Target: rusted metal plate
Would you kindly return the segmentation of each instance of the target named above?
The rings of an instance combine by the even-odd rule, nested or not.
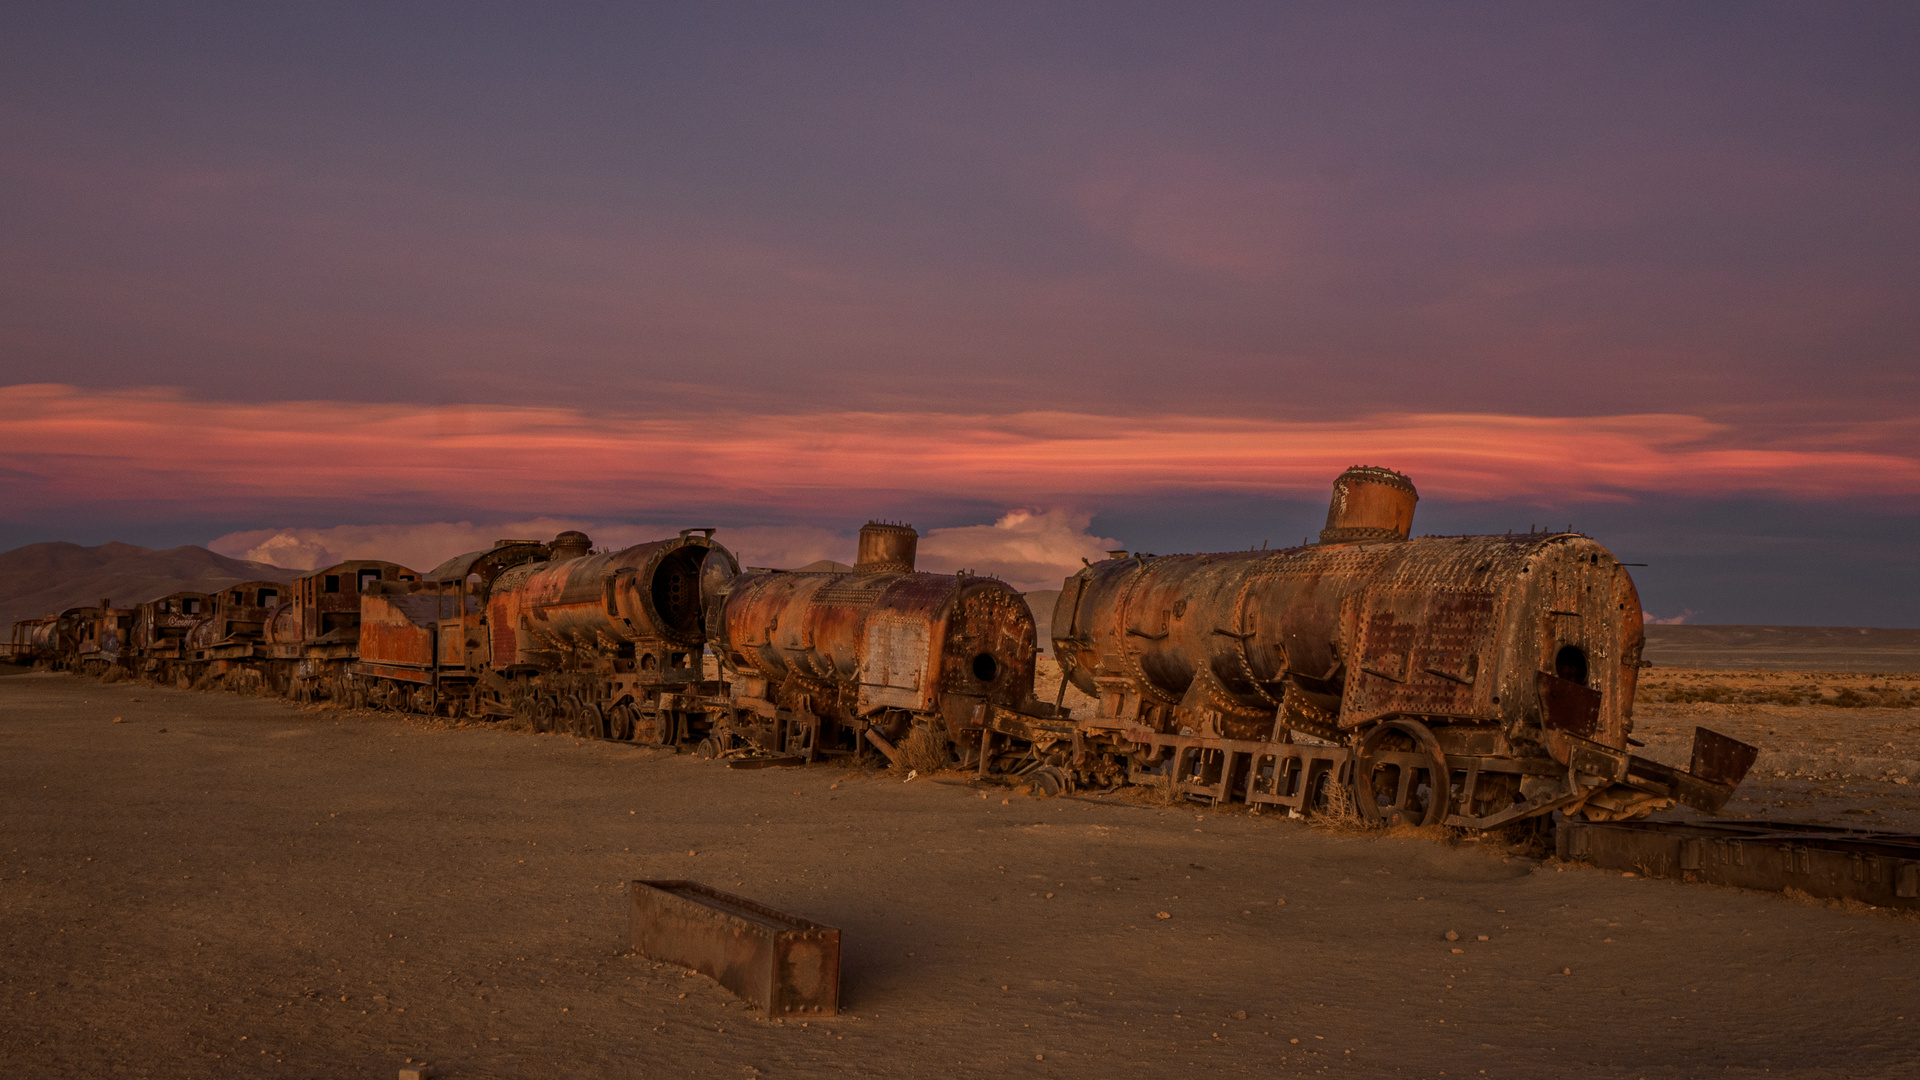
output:
[[[631,947],[642,956],[699,971],[740,997],[759,1006],[767,1016],[831,1016],[837,1013],[840,977],[840,931],[694,882],[678,880],[631,881]]]
[[[1599,726],[1603,694],[1586,686],[1546,672],[1536,672],[1536,681],[1543,711],[1542,725],[1550,730],[1561,731],[1584,739],[1594,737]]]
[[[1479,657],[1490,638],[1495,597],[1489,592],[1426,583],[1369,590],[1365,598],[1357,679],[1351,681],[1344,710],[1347,727],[1383,716],[1406,714],[1468,717],[1487,710],[1486,695],[1478,685]]]
[[[1832,827],[1766,822],[1632,822],[1590,823],[1563,821],[1557,826],[1556,847],[1559,857],[1649,876],[1773,891],[1792,889],[1818,898],[1852,900],[1880,907],[1920,909],[1920,836],[1854,832]]]
[[[1759,748],[1704,728],[1696,728],[1694,744],[1689,772],[1696,777],[1711,784],[1737,786],[1745,776],[1758,756]]]
[[[929,621],[923,613],[887,611],[870,616],[866,621],[865,669],[860,688],[860,703],[863,708],[886,706],[910,709],[925,709],[925,677],[928,673]]]

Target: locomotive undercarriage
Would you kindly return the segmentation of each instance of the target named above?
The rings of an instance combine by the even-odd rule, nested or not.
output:
[[[1108,790],[1121,783],[1165,785],[1187,799],[1215,805],[1232,802],[1304,813],[1325,803],[1337,789],[1347,792],[1359,817],[1370,823],[1492,829],[1557,812],[1597,822],[1645,817],[1678,801],[1712,813],[1724,804],[1749,762],[1738,760],[1750,749],[1707,730],[1697,736],[1694,766],[1683,771],[1561,732],[1570,743],[1567,765],[1555,759],[1544,743],[1509,739],[1497,725],[1433,722],[1417,717],[1391,717],[1335,741],[1277,725],[1269,740],[1243,740],[1188,732],[1163,732],[1135,722],[1100,717],[1078,721],[1039,718],[991,706],[977,720],[985,752],[978,755],[976,776],[1022,780],[1048,796],[1078,789]]]

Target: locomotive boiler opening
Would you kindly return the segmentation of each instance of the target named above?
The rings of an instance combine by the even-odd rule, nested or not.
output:
[[[666,627],[681,634],[694,635],[700,631],[702,618],[700,587],[700,572],[710,549],[703,546],[687,545],[673,550],[662,558],[651,583],[651,597],[655,608]]]
[[[1555,672],[1560,678],[1583,685],[1587,685],[1589,671],[1587,657],[1584,651],[1577,646],[1569,645],[1561,648],[1557,653],[1555,659]]]
[[[974,657],[971,664],[971,671],[975,678],[982,682],[991,682],[999,672],[999,665],[993,654],[982,652]]]

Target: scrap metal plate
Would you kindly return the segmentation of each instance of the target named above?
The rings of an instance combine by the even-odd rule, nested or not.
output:
[[[837,1013],[841,932],[695,882],[675,880],[631,881],[631,947],[641,955],[701,972],[741,998],[758,1005],[768,1017],[788,1015],[831,1016]]]

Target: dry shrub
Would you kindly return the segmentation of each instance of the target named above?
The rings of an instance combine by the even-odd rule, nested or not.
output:
[[[1148,789],[1151,803],[1165,807],[1174,807],[1186,802],[1186,792],[1181,788],[1175,767],[1169,765],[1163,773],[1155,779]]]
[[[1702,685],[1671,687],[1658,694],[1658,700],[1670,703],[1807,705],[1821,705],[1840,708],[1920,708],[1920,691],[1882,685],[1860,687],[1842,686],[1829,695],[1823,687],[1811,684],[1777,687],[1737,688],[1716,683]]]
[[[1368,828],[1368,823],[1359,810],[1352,788],[1348,785],[1331,779],[1326,785],[1324,800],[1311,814],[1315,824],[1334,829],[1355,830]]]
[[[898,768],[929,775],[947,766],[949,762],[950,742],[943,728],[935,724],[917,725],[899,747]]]

